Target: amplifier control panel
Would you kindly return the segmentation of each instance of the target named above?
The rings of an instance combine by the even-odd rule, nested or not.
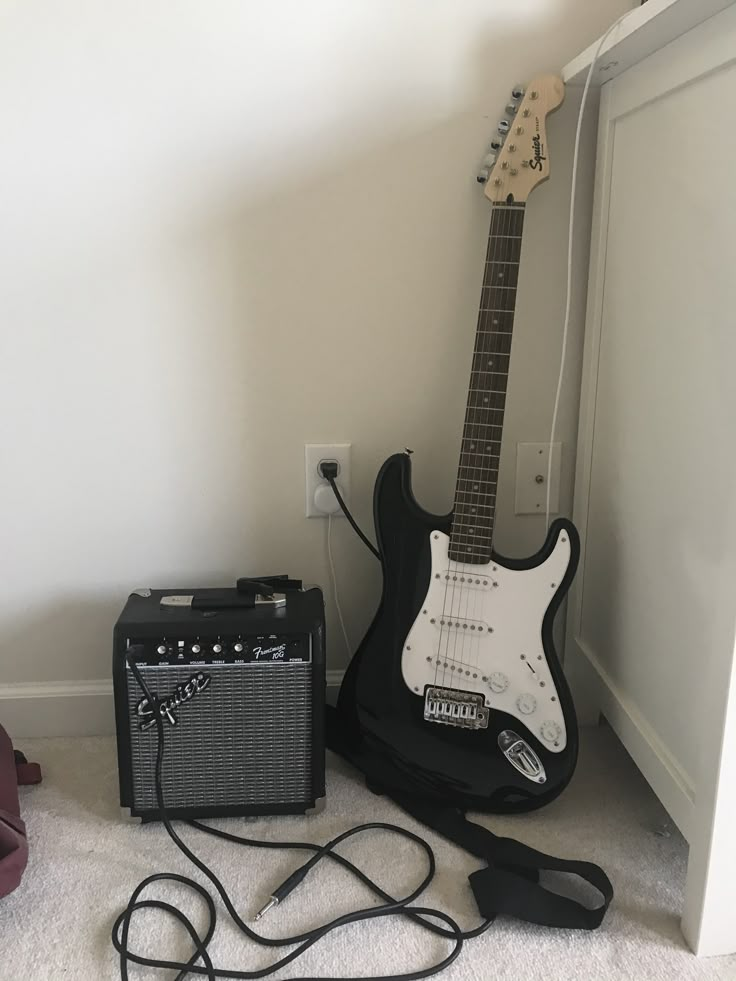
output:
[[[136,663],[143,665],[221,664],[306,663],[311,661],[311,635],[253,634],[249,635],[193,637],[184,639],[173,637],[164,637],[157,639],[128,639],[128,646],[142,646],[145,651],[135,658]]]

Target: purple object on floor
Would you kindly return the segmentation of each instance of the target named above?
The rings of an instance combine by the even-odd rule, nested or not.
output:
[[[41,773],[37,764],[28,764],[23,756],[15,753],[8,735],[0,724],[0,898],[14,890],[19,884],[27,863],[28,853],[25,825],[20,816],[20,807],[18,793],[18,784],[40,783]]]

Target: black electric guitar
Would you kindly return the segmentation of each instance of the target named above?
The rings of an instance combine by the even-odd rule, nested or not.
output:
[[[375,525],[383,564],[383,596],[376,616],[348,670],[339,703],[393,765],[423,783],[432,794],[472,808],[500,811],[532,809],[556,797],[571,778],[577,757],[577,726],[572,700],[553,645],[552,622],[573,577],[579,554],[578,534],[569,520],[555,520],[539,553],[525,560],[506,559],[492,549],[497,482],[525,209],[528,194],[549,176],[545,117],[562,102],[564,91],[560,78],[545,75],[515,94],[521,102],[510,107],[514,117],[499,128],[509,133],[488,173],[484,192],[492,203],[490,230],[453,512],[441,517],[424,512],[413,497],[408,454],[390,456],[378,475],[374,496]]]

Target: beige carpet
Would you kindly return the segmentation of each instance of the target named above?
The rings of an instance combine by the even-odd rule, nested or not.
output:
[[[604,926],[595,933],[548,930],[509,920],[499,921],[482,937],[467,943],[458,961],[442,975],[443,981],[482,981],[493,978],[550,981],[736,980],[736,957],[698,960],[688,952],[678,927],[688,849],[610,730],[584,730],[580,766],[563,798],[536,814],[510,818],[481,818],[489,827],[555,854],[592,860],[604,866],[615,884],[616,898]],[[112,739],[24,740],[21,747],[44,766],[45,781],[40,787],[22,789],[22,803],[31,841],[31,863],[21,888],[0,903],[0,978],[4,981],[119,978],[119,967],[108,937],[112,922],[139,880],[155,871],[175,871],[198,877],[157,825],[142,826],[124,819],[117,805],[117,772]],[[348,926],[317,945],[280,977],[388,975],[429,965],[445,948],[441,940],[400,918]],[[256,837],[324,841],[355,823],[377,819],[419,827],[389,802],[369,794],[344,763],[329,759],[328,807],[320,817],[220,822]],[[241,911],[248,917],[299,861],[296,853],[238,848],[180,825],[185,840],[221,875]],[[345,872],[326,862],[279,908],[261,923],[264,935],[287,935],[374,900],[366,889]],[[410,842],[397,842],[384,833],[368,833],[344,846],[346,853],[396,896],[421,877]],[[454,914],[465,927],[478,923],[466,877],[479,863],[428,832],[438,859],[438,875],[425,900]],[[248,943],[232,928],[223,909],[211,952],[216,966],[246,970],[263,967],[274,959],[274,952]],[[130,938],[143,951],[186,960],[190,952],[180,930],[155,911],[145,911]],[[174,975],[131,966],[131,979],[170,978]],[[198,924],[204,923],[204,913],[188,895],[180,901]],[[177,889],[165,885],[157,894],[177,902]]]

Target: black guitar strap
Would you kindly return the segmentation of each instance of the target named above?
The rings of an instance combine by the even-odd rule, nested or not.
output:
[[[411,777],[391,757],[354,732],[338,710],[327,707],[327,745],[362,772],[370,789],[388,796],[413,817],[470,853],[484,860],[488,864],[468,877],[480,914],[487,919],[503,914],[543,926],[592,930],[600,925],[613,898],[612,884],[601,868],[593,863],[556,858],[513,839],[497,836],[487,829],[467,819],[463,811],[447,802],[431,799],[423,787],[412,794]],[[582,901],[556,892],[541,883],[541,873],[567,873],[592,887],[599,893],[600,901],[592,908]]]

